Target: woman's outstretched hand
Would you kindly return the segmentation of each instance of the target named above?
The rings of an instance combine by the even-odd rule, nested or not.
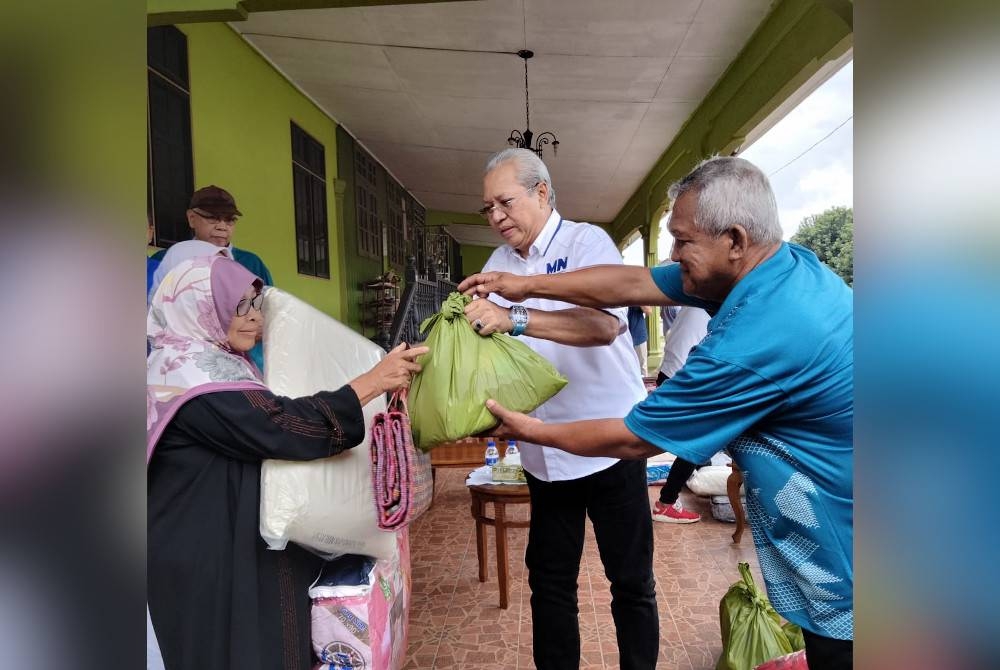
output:
[[[363,374],[349,384],[355,391],[361,404],[365,405],[380,394],[408,387],[413,376],[422,369],[420,364],[416,362],[417,358],[429,352],[429,348],[425,346],[410,347],[405,341],[393,349],[377,364],[368,372]]]
[[[386,392],[408,387],[413,376],[421,370],[422,366],[416,362],[417,358],[429,352],[429,348],[425,346],[410,347],[405,341],[392,350],[373,368],[371,372],[378,375],[381,391]]]

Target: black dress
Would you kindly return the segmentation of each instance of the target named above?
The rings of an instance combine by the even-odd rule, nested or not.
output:
[[[347,387],[293,400],[263,391],[225,391],[198,396],[181,407],[163,433],[148,468],[148,514],[147,573],[149,611],[167,670],[306,670],[312,666],[308,588],[320,569],[321,559],[290,543],[285,551],[269,551],[259,534],[260,480],[262,459],[309,460],[334,455],[363,441],[365,425],[361,407],[353,388]]]

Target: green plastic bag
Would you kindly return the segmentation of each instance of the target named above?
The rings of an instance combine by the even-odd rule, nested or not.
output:
[[[455,292],[442,303],[441,311],[425,320],[420,327],[421,332],[430,331],[425,343],[431,351],[418,360],[424,368],[412,380],[408,403],[414,443],[424,452],[441,443],[471,436],[494,428],[499,423],[485,406],[485,400],[493,398],[506,408],[520,412],[530,412],[560,391],[568,382],[547,360],[513,337],[496,333],[484,337],[474,332],[464,315],[464,309],[472,298]]]
[[[788,621],[781,627],[788,639],[793,651],[799,651],[805,648],[804,636],[801,628],[797,625]]]
[[[715,670],[752,670],[758,665],[772,659],[792,652],[793,648],[781,624],[781,619],[764,594],[759,591],[754,582],[748,563],[742,561],[738,566],[742,579],[731,586],[720,602],[720,623],[723,651]]]

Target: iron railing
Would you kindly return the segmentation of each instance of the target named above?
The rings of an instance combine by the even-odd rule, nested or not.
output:
[[[404,341],[412,344],[425,340],[426,334],[419,333],[419,327],[423,320],[438,312],[442,303],[450,293],[457,289],[457,284],[446,280],[431,281],[420,279],[410,279],[407,283],[391,326],[388,350]]]

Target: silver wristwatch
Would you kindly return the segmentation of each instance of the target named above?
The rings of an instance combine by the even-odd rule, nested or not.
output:
[[[510,333],[513,336],[518,336],[524,333],[528,323],[529,317],[527,309],[520,305],[513,305],[510,310],[509,316],[513,324],[513,328]]]

